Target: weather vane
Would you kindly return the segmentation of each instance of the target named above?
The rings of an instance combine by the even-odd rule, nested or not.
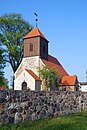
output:
[[[34,14],[36,17],[35,22],[36,20],[36,27],[38,27],[37,22],[38,20],[38,16],[36,12]]]

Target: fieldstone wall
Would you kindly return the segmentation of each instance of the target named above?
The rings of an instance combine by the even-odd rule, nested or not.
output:
[[[87,93],[75,92],[68,92],[50,91],[28,91],[30,90],[24,91],[15,91],[12,90],[8,91],[0,91],[0,123],[17,123],[27,121],[35,120],[44,118],[49,117],[57,116],[61,116],[73,113],[82,111],[83,109],[87,108]]]

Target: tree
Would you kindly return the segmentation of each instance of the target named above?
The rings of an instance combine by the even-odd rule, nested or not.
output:
[[[1,46],[1,43],[0,46],[0,86],[8,87],[8,81],[5,77],[4,79],[4,71],[3,70],[5,66],[4,55],[4,51]]]
[[[13,70],[13,72],[15,72],[20,64],[22,60],[23,56],[23,38],[28,32],[32,30],[33,27],[27,22],[22,18],[21,14],[18,14],[14,13],[12,14],[6,14],[0,17],[0,41],[4,46],[5,44],[5,61],[10,63],[11,66]]]
[[[41,77],[42,77],[46,90],[47,90],[51,87],[53,86],[58,87],[61,76],[59,74],[58,76],[58,71],[54,68],[56,67],[49,68],[46,66],[44,66],[41,70],[40,68],[38,69]]]

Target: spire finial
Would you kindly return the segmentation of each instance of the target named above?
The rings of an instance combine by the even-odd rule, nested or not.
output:
[[[36,27],[38,27],[37,22],[38,20],[38,16],[36,12],[34,14],[36,17],[35,22],[36,20]]]

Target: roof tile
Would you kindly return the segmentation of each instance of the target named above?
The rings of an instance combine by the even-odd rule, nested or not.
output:
[[[35,28],[24,37],[24,39],[35,37],[39,36],[43,38],[47,41],[48,41],[45,37],[40,31],[37,27]]]
[[[36,80],[41,81],[41,80],[32,70],[24,69]]]
[[[41,59],[43,63],[49,67],[49,68],[54,67],[56,67],[54,68],[58,70],[58,74],[62,75],[60,76],[66,76],[64,75],[68,76],[68,74],[63,67],[56,58],[53,57],[49,55],[48,57],[48,61],[43,59]]]
[[[62,85],[66,85],[71,86],[75,85],[75,84],[77,80],[77,76],[63,76],[61,80],[60,81],[61,86]]]

